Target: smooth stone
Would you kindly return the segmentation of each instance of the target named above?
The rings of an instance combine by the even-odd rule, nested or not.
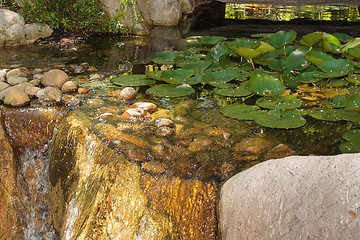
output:
[[[266,153],[264,157],[265,160],[270,159],[282,158],[287,157],[295,154],[292,148],[286,144],[278,144]]]
[[[137,102],[133,104],[129,107],[131,108],[135,108],[140,109],[144,111],[149,111],[157,108],[158,107],[154,104],[150,102]]]
[[[79,106],[80,106],[81,101],[77,97],[70,95],[63,95],[62,98],[62,100],[67,107],[75,108]]]
[[[36,96],[37,92],[41,90],[41,88],[33,86],[32,87],[28,87],[25,89],[25,93],[31,98],[37,97]]]
[[[8,69],[3,69],[1,70],[0,71],[0,79],[3,78],[7,77],[6,76],[6,72],[7,74]]]
[[[35,74],[33,75],[33,79],[39,79],[39,80],[43,78],[45,75],[46,74],[38,73],[40,74]]]
[[[190,144],[189,149],[190,150],[193,152],[195,152],[209,150],[214,143],[212,140],[203,138],[196,138],[198,139],[194,139],[194,141]]]
[[[0,82],[6,82],[6,81],[5,77],[1,77],[3,78],[0,78]]]
[[[40,74],[44,71],[40,68],[35,68],[32,72],[33,75]]]
[[[78,93],[81,94],[85,94],[89,92],[91,90],[87,88],[78,88]]]
[[[58,88],[54,87],[47,87],[38,91],[36,95],[40,100],[49,101],[61,102],[62,97],[62,93],[61,92]]]
[[[129,149],[130,150],[125,150],[124,153],[125,156],[128,160],[138,162],[142,162],[146,161],[146,156],[147,156],[146,152],[141,151],[137,150],[133,150]]]
[[[169,137],[173,135],[175,131],[171,128],[166,126],[162,126],[162,127],[157,128],[156,132],[155,130],[155,135],[159,137]]]
[[[13,76],[20,77],[25,77],[26,79],[27,75],[25,72],[18,68],[14,69],[13,69],[7,72],[6,74],[6,78],[8,79]]]
[[[259,138],[245,138],[236,143],[233,149],[235,152],[240,153],[244,155],[259,154],[263,152],[274,145],[273,143],[265,139]]]
[[[8,78],[7,77],[7,81],[9,84],[15,86],[13,85],[17,85],[19,84],[28,82],[28,79],[25,77],[12,76]]]
[[[7,84],[9,83],[4,82],[0,82],[0,92],[11,86],[12,85]]]
[[[342,154],[334,156],[296,156],[266,161],[255,166],[234,176],[224,183],[221,190],[219,207],[220,211],[220,229],[223,240],[246,239],[360,239],[359,227],[360,223],[359,211],[360,181],[360,154]]]
[[[173,121],[167,118],[159,118],[161,119],[156,119],[158,120],[154,122],[156,122],[156,127],[160,128],[161,127],[174,127],[174,125]]]
[[[75,83],[71,81],[68,81],[66,82],[62,85],[61,90],[63,92],[72,92],[76,91],[78,87]]]
[[[53,70],[48,71],[41,80],[42,85],[46,86],[55,87],[59,88],[60,90],[63,85],[63,84],[69,80],[69,77],[64,71],[56,69],[51,69]]]
[[[158,162],[148,161],[150,162],[145,162],[141,164],[141,169],[147,172],[154,174],[161,174],[165,172],[166,170],[162,163]]]
[[[28,82],[29,83],[35,86],[39,86],[41,82],[40,79],[34,79]]]
[[[28,95],[20,88],[16,87],[13,87],[9,88],[4,97],[4,104],[15,107],[21,107],[26,105],[30,103],[30,99]]]
[[[137,93],[135,89],[131,87],[127,87],[125,88],[120,92],[120,96],[122,99],[129,100],[135,99],[137,95]]]

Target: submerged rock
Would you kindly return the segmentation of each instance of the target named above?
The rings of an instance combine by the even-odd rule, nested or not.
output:
[[[230,240],[242,238],[249,239],[360,239],[360,234],[358,227],[360,223],[359,212],[360,178],[360,154],[344,154],[335,156],[298,156],[266,161],[236,175],[228,180],[221,189],[220,202],[220,227],[223,240]]]

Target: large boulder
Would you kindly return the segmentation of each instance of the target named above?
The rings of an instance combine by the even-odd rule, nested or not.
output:
[[[37,39],[47,37],[51,35],[53,31],[48,25],[30,24],[25,24],[24,18],[19,14],[15,12],[5,9],[0,9],[0,45],[19,44],[26,44],[35,42]]]
[[[228,180],[222,187],[220,198],[220,224],[222,239],[226,240],[245,239],[360,239],[360,233],[358,228],[360,224],[360,204],[359,200],[360,194],[360,154],[349,154],[334,156],[296,156],[266,161],[236,175]]]

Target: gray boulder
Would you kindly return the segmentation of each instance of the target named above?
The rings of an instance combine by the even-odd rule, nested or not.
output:
[[[296,156],[266,161],[236,175],[228,180],[221,189],[220,202],[220,228],[223,240],[250,239],[360,239],[360,233],[359,229],[360,223],[360,154],[345,154],[334,156]]]
[[[53,31],[47,25],[31,24],[25,24],[23,17],[19,14],[15,12],[5,9],[0,9],[0,45],[19,44],[25,44],[32,43],[38,39],[38,38],[47,37],[51,35]]]
[[[177,25],[179,22],[182,16],[182,5],[180,1],[178,0],[153,0],[152,2],[151,0],[150,10],[150,14],[153,26],[154,25],[159,25],[166,26]]]

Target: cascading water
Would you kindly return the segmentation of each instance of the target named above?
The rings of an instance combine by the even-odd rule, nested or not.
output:
[[[24,219],[25,227],[24,236],[26,240],[50,240],[57,239],[55,231],[51,223],[50,210],[49,196],[48,173],[50,161],[48,156],[49,152],[48,143],[43,146],[44,147],[19,149],[19,174],[22,179],[24,192],[24,201],[27,207],[25,208],[24,215]]]

